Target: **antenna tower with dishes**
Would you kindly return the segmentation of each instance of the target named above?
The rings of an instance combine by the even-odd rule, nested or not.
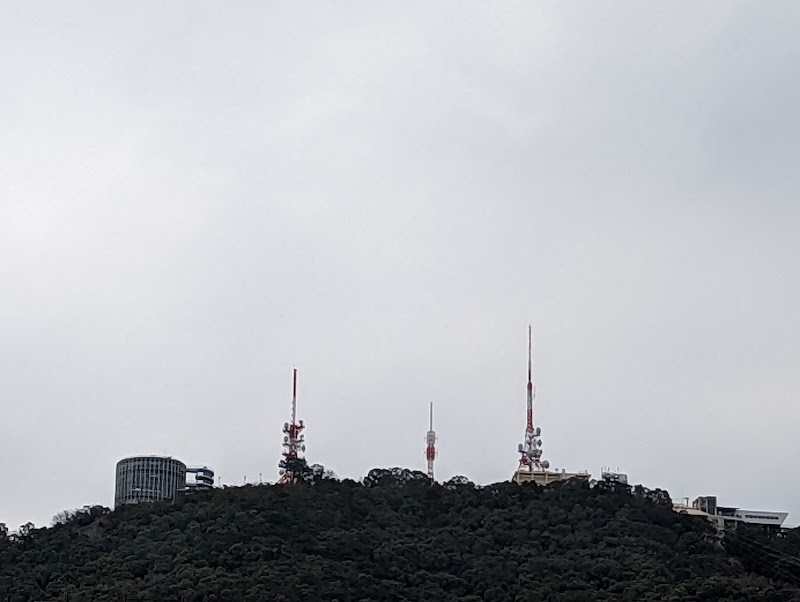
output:
[[[427,473],[430,480],[434,482],[434,461],[437,454],[435,446],[437,438],[433,425],[433,401],[430,404],[430,421],[429,430],[426,436],[426,441],[427,445],[426,449],[427,469]]]
[[[284,450],[282,453],[283,457],[279,464],[279,473],[281,476],[277,483],[282,484],[294,482],[296,475],[295,471],[299,463],[304,462],[302,455],[306,448],[304,436],[302,432],[305,428],[303,420],[297,420],[297,369],[293,368],[293,386],[291,423],[285,423],[283,429],[284,436],[283,441]]]
[[[524,442],[518,445],[518,451],[521,455],[519,465],[518,472],[545,472],[550,466],[548,460],[541,460],[542,450],[541,427],[534,427],[533,407],[535,396],[535,391],[532,379],[532,329],[529,323],[528,336],[528,371],[527,394],[527,407],[526,426],[524,438]]]

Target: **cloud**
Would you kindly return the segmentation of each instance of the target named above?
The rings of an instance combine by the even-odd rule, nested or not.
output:
[[[0,130],[0,408],[2,412],[0,521],[44,523],[61,508],[112,502],[114,462],[130,453],[171,453],[189,463],[209,463],[227,483],[275,478],[293,364],[300,368],[300,414],[307,422],[309,458],[352,478],[380,465],[422,466],[428,401],[436,401],[440,475],[465,474],[480,482],[509,478],[524,425],[525,326],[534,322],[537,416],[545,435],[545,454],[554,465],[597,472],[602,464],[618,465],[636,481],[669,488],[673,495],[717,494],[724,503],[800,512],[795,487],[779,478],[793,467],[793,367],[798,359],[796,202],[798,149],[795,5],[718,2],[645,8],[635,3],[583,6],[558,4],[311,5],[243,4],[235,12],[212,3],[138,5],[134,10],[88,2],[55,7],[15,6],[0,22]],[[740,472],[759,475],[759,487],[741,487]]]

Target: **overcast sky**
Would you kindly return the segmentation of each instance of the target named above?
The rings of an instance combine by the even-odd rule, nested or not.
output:
[[[508,479],[516,468],[525,422],[527,323],[533,323],[537,416],[551,465],[598,474],[602,465],[618,467],[638,483],[668,489],[673,498],[718,495],[720,504],[791,512],[789,523],[800,523],[798,364],[800,360],[800,110],[800,4],[726,1],[714,2],[410,2],[238,2],[2,2],[0,14],[0,523],[46,525],[59,510],[90,504],[113,505],[115,462],[130,454],[171,454],[190,464],[209,464],[225,484],[276,479],[284,422],[289,418],[292,366],[299,369],[299,416],[305,420],[309,462],[323,463],[342,477],[360,478],[372,467],[404,466],[423,470],[429,401],[435,401],[439,479],[462,473],[480,484]]]

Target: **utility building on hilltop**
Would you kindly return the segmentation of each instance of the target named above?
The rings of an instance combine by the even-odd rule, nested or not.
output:
[[[784,522],[788,516],[788,512],[780,511],[765,511],[747,510],[736,507],[718,506],[716,496],[700,496],[693,501],[691,507],[685,504],[673,504],[673,508],[676,512],[703,517],[712,522],[719,531],[734,529],[741,523],[761,526],[768,530],[780,530]]]

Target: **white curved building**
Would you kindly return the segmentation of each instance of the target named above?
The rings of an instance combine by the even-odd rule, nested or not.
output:
[[[137,456],[121,459],[116,466],[115,506],[146,502],[167,501],[174,502],[179,492],[184,492],[186,481],[186,465],[178,459],[167,456],[150,455],[152,456]]]

